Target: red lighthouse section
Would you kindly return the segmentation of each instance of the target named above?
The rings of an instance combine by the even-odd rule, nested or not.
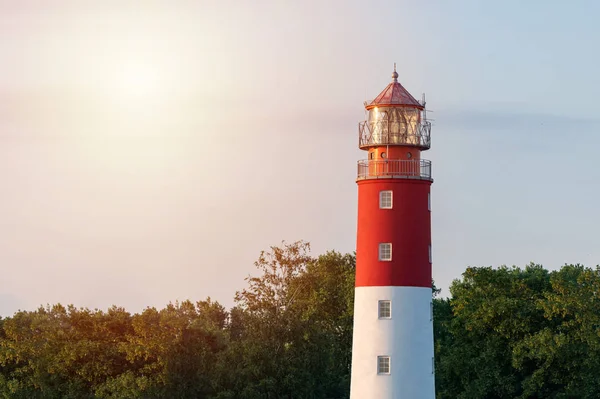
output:
[[[408,179],[401,181],[387,180],[359,180],[357,252],[356,286],[407,286],[430,287],[432,275],[430,257],[430,214],[428,206],[429,190],[430,185],[429,181]]]
[[[367,159],[358,162],[358,214],[356,286],[400,286],[431,287],[431,242],[430,209],[431,162],[421,158],[421,152],[430,148],[430,126],[424,114],[425,104],[418,101],[397,81],[398,75],[394,69],[392,82],[372,101],[365,104],[369,118],[359,124],[359,147],[367,152]]]

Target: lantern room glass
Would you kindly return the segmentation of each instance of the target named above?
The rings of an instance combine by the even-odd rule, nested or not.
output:
[[[371,145],[383,144],[381,145],[395,144],[420,145],[421,141],[420,120],[421,122],[421,112],[418,108],[402,107],[395,107],[391,108],[385,107],[375,107],[369,110],[368,119],[368,128],[372,134],[371,141]]]

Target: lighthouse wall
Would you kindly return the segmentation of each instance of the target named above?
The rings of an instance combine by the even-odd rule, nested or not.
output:
[[[355,300],[352,363],[351,398],[356,399],[432,399],[434,395],[434,358],[432,316],[431,312],[432,292],[431,288],[417,287],[356,287]],[[381,320],[378,315],[378,302],[383,299],[391,301],[391,318]],[[378,356],[390,356],[390,374],[378,374]]]
[[[431,180],[422,179],[373,178],[358,181],[358,209],[357,254],[351,388],[351,399],[433,399],[435,394],[434,382],[432,302],[431,273],[432,268],[431,249],[431,223],[430,192]],[[380,194],[384,190],[392,193],[392,206],[388,209],[380,209]],[[380,260],[379,248],[380,243],[391,243],[391,260]],[[379,308],[380,301],[390,301],[390,317],[380,317]],[[389,357],[389,373],[381,373],[378,366],[378,357]]]
[[[366,179],[358,182],[358,208],[356,286],[410,286],[431,287],[432,278],[430,257],[431,233],[429,198],[431,181],[415,179]],[[379,243],[392,243],[392,261],[380,261],[378,255]],[[381,191],[393,191],[392,209],[379,209],[379,196]]]

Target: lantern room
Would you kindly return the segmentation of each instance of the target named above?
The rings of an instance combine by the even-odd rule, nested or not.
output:
[[[419,102],[398,82],[398,74],[394,65],[394,71],[392,75],[392,81],[372,102],[365,102],[365,107],[368,112],[368,119],[359,124],[359,148],[369,151],[369,147],[394,145],[418,147],[419,151],[429,149],[431,124],[426,120],[425,101]]]

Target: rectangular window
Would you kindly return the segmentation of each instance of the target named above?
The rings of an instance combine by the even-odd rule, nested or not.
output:
[[[428,210],[431,211],[431,196],[429,192],[428,195]]]
[[[381,319],[391,319],[391,301],[389,300],[380,300],[378,303],[378,317]]]
[[[380,191],[379,196],[379,205],[380,209],[392,209],[393,205],[393,200],[392,191]]]
[[[390,243],[380,243],[379,246],[379,260],[382,261],[391,261],[392,259],[392,244]]]
[[[433,302],[430,302],[430,321],[434,320],[433,319],[433,311],[434,309]]]
[[[435,368],[435,360],[433,356],[432,358],[432,374],[434,374]]]
[[[432,250],[431,245],[429,245],[428,250],[429,259],[429,263],[432,263]]]
[[[388,356],[378,356],[377,361],[377,370],[378,374],[390,374],[390,357]]]

